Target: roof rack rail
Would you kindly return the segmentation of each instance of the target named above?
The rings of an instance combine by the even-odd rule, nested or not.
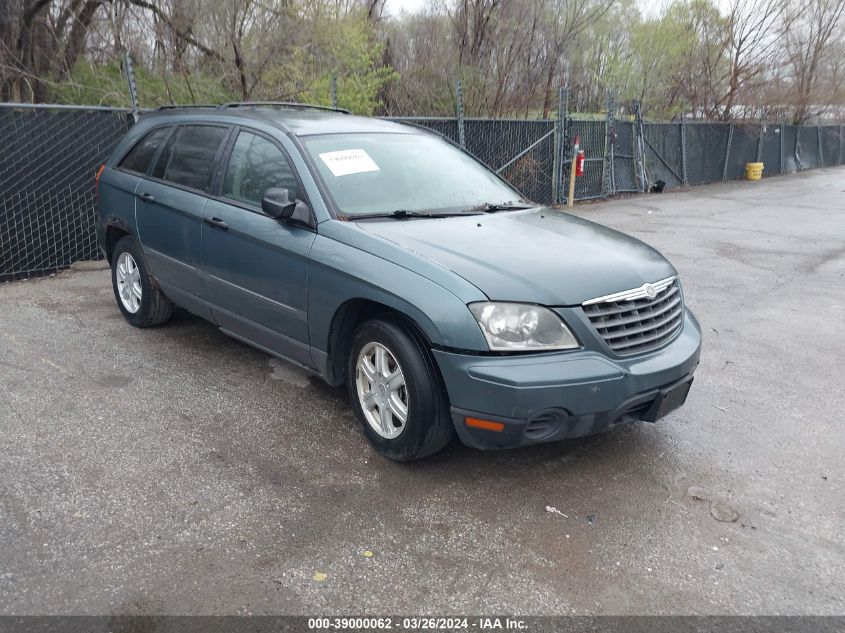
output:
[[[212,108],[216,109],[219,106],[211,104],[167,104],[158,107],[157,110],[166,110],[185,109],[208,108]]]
[[[247,101],[245,102],[231,102],[220,105],[219,108],[255,107],[275,107],[322,110],[338,112],[350,114],[349,110],[342,108],[321,105],[281,101]]]

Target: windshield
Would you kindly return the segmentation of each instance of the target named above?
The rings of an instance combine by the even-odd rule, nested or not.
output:
[[[522,201],[523,197],[478,162],[440,138],[424,134],[369,133],[365,134],[336,134],[304,138],[304,143],[340,212],[350,216],[366,214],[390,213],[396,211],[462,211],[485,203],[496,204]]]

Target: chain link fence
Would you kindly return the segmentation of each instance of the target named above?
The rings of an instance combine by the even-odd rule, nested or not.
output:
[[[94,231],[94,177],[97,169],[131,125],[132,119],[126,111],[12,107],[4,106],[0,108],[0,146],[2,150],[0,161],[0,281],[53,272],[66,267],[75,261],[100,258]]]
[[[573,143],[577,140],[581,149],[585,154],[583,176],[576,177],[575,184],[575,200],[588,200],[608,196],[609,184],[606,180],[608,164],[606,159],[608,148],[608,126],[605,120],[581,120],[572,118],[566,123],[569,130],[568,137]],[[563,183],[562,192],[568,188],[570,163],[568,153],[564,150],[564,163],[562,171]],[[562,195],[560,199],[564,199],[566,195]]]
[[[655,186],[662,182],[664,187],[672,188],[682,186],[685,180],[684,173],[684,127],[678,124],[658,123],[643,124],[642,134],[644,150],[645,182]]]
[[[459,108],[457,117],[399,117],[390,120],[430,130],[459,145],[492,168],[528,198],[542,204],[557,204],[566,199],[574,140],[585,153],[584,175],[575,179],[575,200],[589,200],[626,192],[644,192],[742,178],[746,162],[764,162],[766,175],[845,164],[845,130],[839,125],[797,127],[779,124],[681,123],[645,123],[638,118],[619,120],[612,116],[599,119],[567,114],[562,106],[560,119],[518,120],[463,118]],[[134,121],[128,110],[104,108],[0,104],[0,281],[52,273],[76,261],[100,258],[94,233],[95,207],[94,173]]]
[[[837,165],[843,163],[843,158],[842,153],[845,140],[842,136],[843,130],[841,126],[819,126],[819,157],[821,166]]]
[[[612,137],[613,159],[613,179],[612,186],[617,193],[630,192],[638,192],[640,188],[640,181],[642,176],[639,170],[640,158],[639,140],[637,134],[637,123],[622,122],[615,125],[612,129],[614,133]]]
[[[763,162],[765,166],[765,172],[770,175],[783,173],[784,169],[784,159],[783,147],[785,131],[784,126],[776,125],[761,125],[760,148],[758,154],[758,162]]]
[[[511,183],[522,193],[530,199],[551,204],[553,183],[556,122],[552,120],[542,120],[459,118],[450,119],[427,117],[388,117],[392,121],[431,130],[460,146],[460,127],[463,126],[464,149]]]
[[[796,153],[800,168],[805,169],[818,168],[820,163],[818,128],[800,127],[798,130],[798,145]]]

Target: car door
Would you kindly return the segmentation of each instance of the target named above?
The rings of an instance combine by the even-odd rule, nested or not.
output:
[[[175,301],[205,316],[207,311],[199,301],[201,252],[201,230],[204,208],[207,203],[214,167],[231,128],[225,125],[187,124],[177,127],[153,161],[149,172],[136,189],[136,219],[140,241],[153,273],[166,293]]]
[[[100,201],[100,211],[103,216],[102,220],[127,228],[134,224],[136,201],[135,193],[138,186],[149,172],[156,157],[175,129],[174,124],[153,127],[144,134],[123,157],[117,165],[114,174],[110,174],[106,171],[98,182],[98,194]]]
[[[202,264],[206,297],[210,303],[213,318],[224,331],[273,353],[306,365],[310,364],[307,322],[307,258],[316,234],[312,227],[271,218],[261,211],[261,200],[266,190],[275,187],[289,188],[298,199],[306,201],[301,185],[284,149],[275,139],[256,131],[240,127],[231,139],[220,171],[215,196],[205,205],[202,232]]]

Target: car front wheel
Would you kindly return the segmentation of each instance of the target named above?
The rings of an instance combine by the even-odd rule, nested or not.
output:
[[[355,331],[347,366],[347,383],[352,406],[366,436],[378,451],[394,461],[405,462],[423,458],[440,450],[448,444],[454,432],[449,413],[449,408],[434,361],[424,342],[400,321],[391,319],[374,319],[363,324]]]

